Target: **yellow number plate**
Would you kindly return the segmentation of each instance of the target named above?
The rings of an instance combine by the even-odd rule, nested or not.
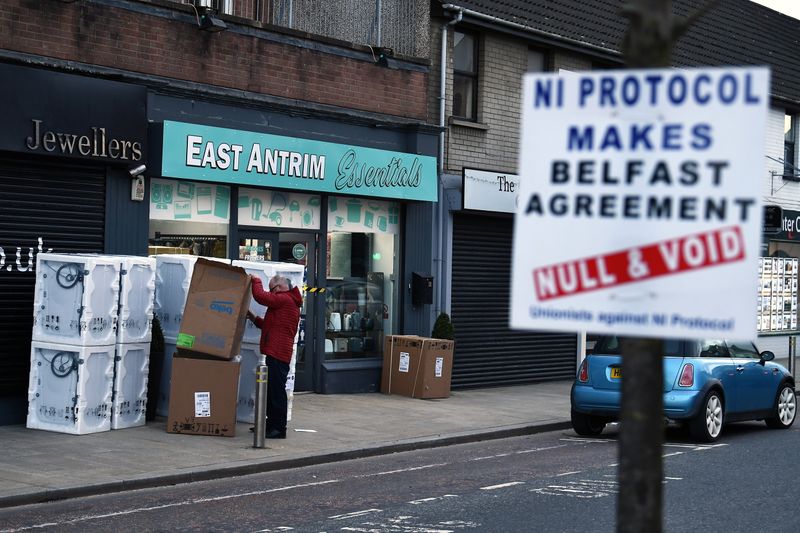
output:
[[[612,379],[620,379],[621,377],[622,372],[621,371],[621,367],[612,367],[611,369],[611,373],[610,375]]]

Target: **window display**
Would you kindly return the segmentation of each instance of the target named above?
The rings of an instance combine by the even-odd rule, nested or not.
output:
[[[770,257],[761,257],[759,264],[759,289],[757,307],[757,328],[759,332],[780,331],[788,331],[797,330],[797,319],[798,309],[797,305],[798,293],[798,258]]]
[[[329,199],[329,227],[326,266],[327,287],[326,294],[326,314],[325,355],[326,359],[344,359],[382,356],[384,336],[393,333],[397,288],[395,281],[398,252],[399,205],[395,203],[353,198],[334,197]]]

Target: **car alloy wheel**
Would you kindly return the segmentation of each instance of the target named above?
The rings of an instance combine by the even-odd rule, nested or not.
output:
[[[719,395],[716,391],[710,391],[706,396],[701,409],[697,415],[690,423],[690,432],[695,439],[704,442],[712,442],[718,439],[722,431],[724,411],[722,401]]]
[[[781,429],[785,429],[791,427],[796,417],[796,397],[794,389],[787,385],[783,385],[779,391],[776,398],[775,412],[775,416],[767,419],[766,422],[769,427]]]
[[[584,436],[596,436],[601,434],[606,425],[605,420],[599,417],[581,413],[571,410],[571,420],[574,431],[579,435]]]

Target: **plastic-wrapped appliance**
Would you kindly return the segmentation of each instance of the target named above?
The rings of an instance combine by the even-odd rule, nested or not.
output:
[[[118,343],[115,348],[114,372],[111,429],[120,429],[145,425],[147,398],[147,380],[149,368],[150,343]]]
[[[115,346],[79,346],[33,341],[31,345],[31,365],[28,394],[28,410],[26,427],[78,435],[108,431],[111,425]]]
[[[279,264],[274,262],[259,262],[239,260],[232,260],[232,266],[240,267],[244,269],[247,274],[260,278],[266,291],[267,290],[269,279],[277,273],[275,266]],[[260,343],[261,331],[250,320],[246,321],[245,329],[242,341],[243,343]],[[266,307],[251,298],[250,307],[250,311],[258,317],[265,317]]]
[[[256,370],[259,364],[260,354],[259,344],[243,343],[240,349],[240,374],[238,392],[236,416],[237,421],[254,424],[255,403],[256,393]]]
[[[119,295],[120,262],[113,257],[70,254],[40,253],[37,258],[32,340],[38,341],[83,346],[113,346],[117,339],[117,326]]]
[[[172,364],[173,357],[176,351],[177,341],[177,337],[167,337],[165,334],[164,341],[164,353],[161,376],[159,384],[159,393],[156,408],[156,414],[159,416],[168,417],[169,405],[171,382]]]
[[[117,335],[117,343],[149,343],[152,335],[152,323],[154,307],[156,268],[156,259],[148,257],[121,256],[120,296],[119,301],[119,315]]]
[[[194,266],[198,257],[186,254],[159,254],[154,256],[156,261],[155,291],[154,302],[154,315],[158,318],[165,337],[177,338],[189,289]]]

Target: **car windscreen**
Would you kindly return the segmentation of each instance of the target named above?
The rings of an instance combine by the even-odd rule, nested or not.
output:
[[[598,339],[593,349],[593,354],[617,355],[621,355],[620,337],[612,335],[608,336],[603,336]],[[679,339],[663,339],[664,352],[664,356],[671,357],[683,357],[683,341]]]

